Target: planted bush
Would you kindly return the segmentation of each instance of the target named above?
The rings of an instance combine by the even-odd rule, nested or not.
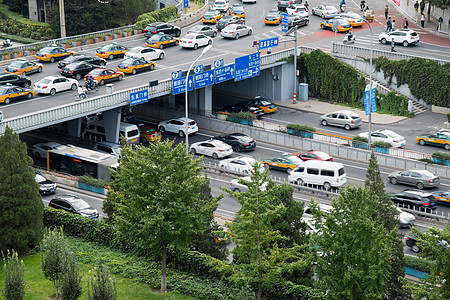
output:
[[[308,132],[312,133],[316,132],[316,129],[314,127],[306,125],[296,124],[291,123],[286,125],[286,129],[291,130],[296,133],[301,132]]]
[[[404,257],[404,266],[407,267],[421,271],[431,273],[431,272],[435,265],[435,262],[431,261],[418,257],[406,255]]]
[[[373,145],[375,147],[386,148],[390,148],[392,147],[391,143],[387,142],[377,141],[378,142],[374,142]]]
[[[108,184],[109,183],[104,180],[92,177],[87,175],[84,175],[79,178],[79,182],[82,183],[96,187],[106,187]]]
[[[233,122],[240,123],[241,121],[254,122],[252,121],[256,120],[256,116],[253,114],[249,112],[242,112],[242,111],[238,113],[232,113],[228,116],[228,120]]]
[[[356,135],[358,136],[355,136],[351,139],[354,141],[359,142],[368,143],[368,139],[364,137],[360,136]]]
[[[408,105],[409,99],[402,95],[398,95],[396,92],[392,91],[385,95],[379,94],[378,105],[377,113],[382,113],[401,116],[405,116],[410,118],[414,117],[414,113],[408,111]]]
[[[446,160],[450,160],[450,155],[449,153],[437,151],[432,154],[432,156],[438,159]]]

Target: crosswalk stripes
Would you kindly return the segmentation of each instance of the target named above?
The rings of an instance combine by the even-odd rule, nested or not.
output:
[[[284,36],[284,32],[281,31],[281,29],[276,29],[278,30],[274,30],[263,33],[257,35],[253,35],[258,39],[264,39],[276,37],[280,37],[280,38]],[[298,30],[297,33],[298,36],[304,36],[310,34],[308,33],[303,32],[299,30]]]

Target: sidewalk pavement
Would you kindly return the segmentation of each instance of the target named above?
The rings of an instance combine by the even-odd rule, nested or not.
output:
[[[271,100],[275,105],[296,110],[315,113],[321,115],[333,112],[339,110],[350,110],[355,112],[361,117],[362,121],[368,123],[369,121],[369,116],[365,114],[363,110],[352,108],[345,106],[334,104],[329,103],[316,100],[299,101],[295,104],[292,103],[292,100],[280,101],[275,100]],[[372,124],[392,124],[402,120],[406,119],[406,117],[386,115],[386,114],[372,113]]]

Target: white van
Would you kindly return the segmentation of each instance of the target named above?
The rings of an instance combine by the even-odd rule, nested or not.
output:
[[[120,124],[120,129],[119,136],[124,136],[128,144],[138,144],[140,139],[140,135],[138,127],[134,124],[122,122]],[[85,129],[85,133],[89,133],[102,136],[105,136],[105,131],[103,119],[98,121],[93,121],[88,123]]]
[[[291,173],[288,177],[289,182],[301,185],[305,184],[308,185],[310,184],[323,186],[324,190],[329,190],[333,187],[338,188],[342,186],[347,182],[346,177],[345,169],[342,163],[333,162],[325,161],[311,160],[303,163],[296,168]]]

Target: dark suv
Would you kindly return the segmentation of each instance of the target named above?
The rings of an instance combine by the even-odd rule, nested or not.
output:
[[[231,134],[216,136],[213,138],[221,141],[233,147],[233,151],[250,151],[255,149],[256,145],[256,143],[254,139],[248,136],[241,133],[231,133]]]
[[[100,57],[94,57],[82,55],[73,55],[75,56],[71,56],[67,57],[58,63],[58,68],[62,68],[66,66],[71,63],[80,62],[86,62],[93,65],[100,66],[105,66],[107,62],[106,61],[106,60]]]
[[[426,210],[433,210],[437,208],[436,203],[436,198],[430,193],[424,192],[420,190],[414,190],[408,189],[391,196],[391,200],[395,203],[398,203],[405,207],[412,206],[414,208],[418,208],[422,211]]]
[[[26,88],[29,88],[31,85],[31,81],[29,77],[23,77],[15,74],[5,73],[0,73],[0,85],[9,84]]]
[[[173,36],[178,37],[181,35],[181,31],[180,27],[174,26],[167,23],[159,22],[154,22],[156,23],[152,23],[145,28],[144,31],[145,37],[148,38],[152,37],[155,34],[161,33],[168,34]]]
[[[63,194],[55,197],[49,202],[48,206],[58,209],[62,209],[82,216],[91,219],[97,219],[99,216],[97,209],[93,208],[86,202],[80,198],[76,196],[68,194]]]
[[[405,242],[408,247],[410,247],[413,252],[417,253],[421,251],[422,250],[417,244],[417,238],[411,233],[407,233],[405,237]],[[437,242],[437,246],[441,247],[444,249],[450,249],[450,245],[447,241],[443,240],[438,240]]]
[[[77,62],[73,63],[70,63],[60,70],[61,74],[62,75],[66,77],[74,78],[77,80],[79,80],[89,73],[89,72],[98,67],[98,66],[85,62]]]

